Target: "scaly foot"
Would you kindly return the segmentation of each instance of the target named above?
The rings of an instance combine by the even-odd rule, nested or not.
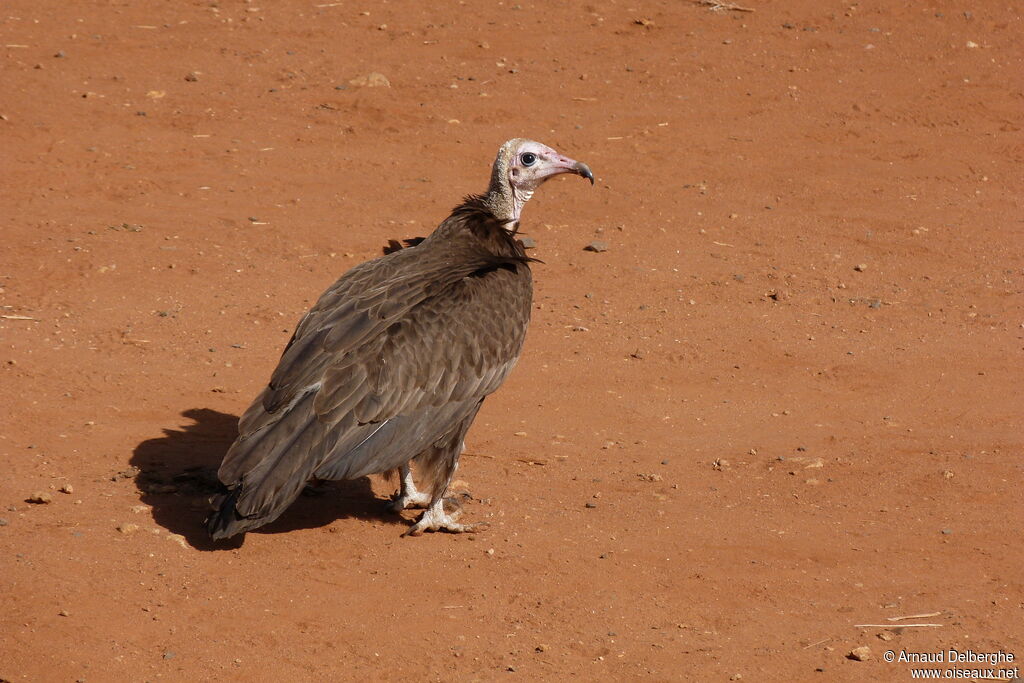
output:
[[[426,493],[421,492],[413,488],[411,491],[405,490],[393,497],[388,507],[395,512],[399,512],[410,507],[415,508],[425,508],[429,506],[431,496]]]
[[[453,533],[472,533],[482,530],[489,525],[485,522],[470,524],[461,524],[457,520],[463,512],[460,506],[452,506],[452,499],[439,499],[432,504],[420,517],[415,524],[406,531],[402,536],[416,536],[428,531],[445,531]]]

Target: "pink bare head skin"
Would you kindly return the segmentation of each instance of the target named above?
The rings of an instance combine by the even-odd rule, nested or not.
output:
[[[493,166],[490,186],[484,200],[498,219],[510,225],[518,223],[523,205],[529,200],[535,190],[548,179],[558,174],[569,173],[579,175],[594,183],[594,176],[588,166],[563,155],[542,143],[522,138],[515,138],[502,145]]]

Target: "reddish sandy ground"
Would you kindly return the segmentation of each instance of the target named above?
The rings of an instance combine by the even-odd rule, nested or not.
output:
[[[0,234],[0,458],[0,678],[11,681],[642,678],[705,681],[909,681],[910,665],[882,661],[885,650],[932,653],[948,649],[1024,654],[1022,443],[1024,283],[1022,208],[1024,25],[1013,3],[746,1],[756,12],[718,11],[689,2],[494,3],[214,0],[187,2],[9,0],[1,5]],[[459,475],[474,497],[465,516],[492,523],[484,534],[399,537],[410,519],[380,511],[393,486],[375,477],[304,497],[277,522],[235,544],[211,545],[202,528],[214,470],[233,437],[237,417],[265,382],[297,319],[331,281],[354,264],[378,255],[388,239],[427,234],[464,194],[483,189],[498,144],[518,135],[537,138],[594,167],[597,188],[570,177],[547,184],[524,212],[524,230],[537,241],[536,307],[523,358],[505,387],[487,402],[470,434]],[[896,629],[890,617],[926,614],[935,627]],[[609,244],[602,254],[581,250],[595,238]],[[871,649],[869,662],[846,656],[860,645]],[[365,85],[368,74],[383,73],[390,86]]]

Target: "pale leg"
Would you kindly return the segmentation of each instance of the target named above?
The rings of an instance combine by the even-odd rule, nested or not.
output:
[[[401,484],[400,493],[393,500],[390,506],[392,510],[397,512],[410,507],[420,508],[424,508],[428,506],[431,500],[431,496],[424,492],[418,490],[413,479],[411,469],[407,462],[400,467]]]

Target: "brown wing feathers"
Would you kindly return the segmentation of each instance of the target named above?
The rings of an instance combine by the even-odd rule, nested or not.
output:
[[[232,490],[208,525],[216,539],[271,522],[291,503],[311,476],[326,479],[351,478],[398,467],[474,415],[483,397],[498,388],[517,358],[525,333],[532,284],[525,254],[484,208],[471,202],[462,206],[425,242],[356,267],[331,287],[301,321],[268,386],[240,420],[240,437],[226,455],[218,476]]]

